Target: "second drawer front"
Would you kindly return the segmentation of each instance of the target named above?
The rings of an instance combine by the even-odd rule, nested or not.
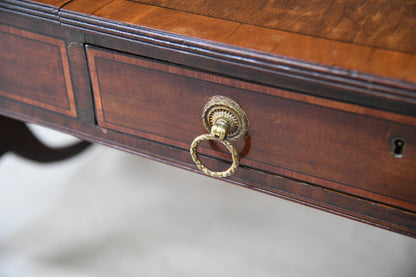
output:
[[[33,106],[73,117],[77,117],[74,94],[70,74],[69,63],[65,43],[63,40],[3,25],[0,25],[0,96]]]
[[[245,139],[236,144],[241,153],[241,164],[276,174],[319,185],[328,188],[412,210],[416,210],[416,122],[411,118],[315,97],[241,81],[170,64],[155,61],[93,47],[88,47],[87,51],[93,87],[98,123],[101,127],[116,130],[188,150],[191,142],[198,135],[206,132],[202,124],[201,113],[203,106],[210,97],[216,95],[226,96],[238,102],[245,111],[249,121],[249,132]],[[403,138],[407,142],[403,158],[395,158],[392,154],[392,140],[397,137]],[[206,143],[200,151],[219,157],[227,156]]]

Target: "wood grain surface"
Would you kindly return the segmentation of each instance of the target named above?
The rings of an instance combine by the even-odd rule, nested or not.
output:
[[[250,148],[241,160],[241,164],[299,180],[316,184],[362,197],[366,197],[416,211],[416,189],[413,185],[416,179],[416,154],[416,148],[410,144],[406,149],[406,156],[402,159],[394,158],[391,154],[392,149],[391,140],[396,137],[402,137],[410,141],[416,141],[416,120],[409,121],[413,126],[404,125],[393,122],[387,116],[382,120],[357,114],[352,111],[341,111],[349,108],[338,102],[326,103],[292,93],[177,67],[89,47],[88,53],[99,126],[124,132],[186,149],[195,137],[206,132],[202,127],[200,116],[201,110],[208,98],[217,94],[230,97],[238,102],[246,111],[250,124],[249,136],[244,143],[239,143],[239,150],[245,149],[245,144],[249,144]],[[208,151],[206,153],[226,159],[230,159],[225,155]]]
[[[266,0],[262,1],[240,0],[229,0],[225,1],[211,0],[184,1],[178,0],[132,0],[132,2],[144,3],[181,11],[258,26],[336,40],[415,54],[416,50],[416,1],[363,0],[338,0],[286,1]]]
[[[35,2],[39,2],[41,3],[55,6],[60,7],[72,1],[70,0],[35,0]],[[91,2],[93,2],[92,0]]]
[[[32,105],[47,109],[74,117],[77,115],[75,105],[74,94],[69,69],[69,65],[66,47],[64,41],[22,30],[6,26],[0,25],[0,49],[4,49],[0,53],[0,95],[6,97]]]
[[[338,67],[412,82],[416,82],[416,21],[414,1],[403,2],[393,1],[309,1],[305,3],[297,1],[169,1],[150,1],[104,0],[98,1],[74,0],[63,7],[63,9],[87,14],[140,26],[144,26],[159,30],[192,37],[219,42],[307,61],[331,67]]]

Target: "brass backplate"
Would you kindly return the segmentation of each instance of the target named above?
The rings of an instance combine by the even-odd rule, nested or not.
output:
[[[208,132],[211,132],[211,127],[215,124],[217,120],[221,119],[226,121],[230,127],[228,131],[227,140],[233,141],[244,136],[248,129],[248,122],[246,114],[238,104],[230,98],[222,96],[214,96],[209,99],[209,101],[205,104],[202,115],[203,123]]]

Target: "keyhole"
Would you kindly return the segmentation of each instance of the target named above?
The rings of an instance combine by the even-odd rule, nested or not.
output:
[[[404,139],[400,138],[394,138],[392,141],[392,155],[396,158],[402,158],[404,155],[404,151],[406,146],[406,142]]]

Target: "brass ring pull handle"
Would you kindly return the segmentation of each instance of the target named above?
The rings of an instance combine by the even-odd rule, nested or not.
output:
[[[225,139],[223,140],[218,138],[211,134],[204,134],[195,138],[191,145],[190,152],[193,160],[199,169],[209,176],[220,178],[229,176],[233,174],[239,165],[239,155],[236,148],[232,143]],[[198,156],[197,151],[198,144],[205,140],[213,140],[221,142],[230,152],[232,156],[233,162],[231,166],[227,170],[220,172],[216,172],[209,169],[201,162]]]
[[[205,127],[209,133],[198,136],[193,141],[190,148],[190,153],[193,160],[199,169],[209,176],[220,178],[232,175],[239,166],[239,155],[237,149],[231,142],[245,135],[248,128],[248,121],[246,115],[237,103],[227,97],[219,96],[213,96],[204,107],[202,115],[203,122]],[[230,151],[233,161],[231,166],[227,170],[220,172],[216,172],[209,169],[202,163],[198,156],[197,149],[199,144],[205,140],[212,140],[220,142]]]

